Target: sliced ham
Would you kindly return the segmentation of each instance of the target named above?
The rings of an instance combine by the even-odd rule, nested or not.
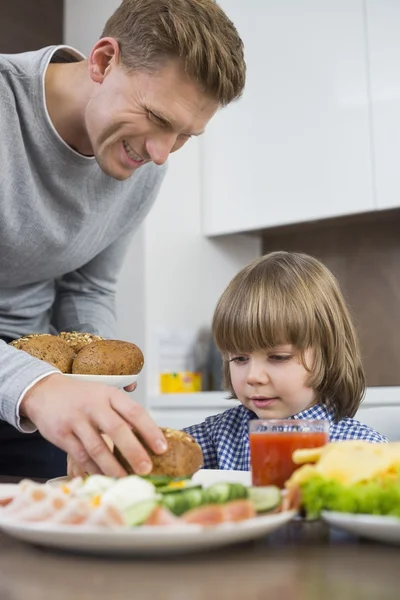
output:
[[[185,513],[181,518],[181,519],[187,523],[192,523],[199,524],[205,526],[211,526],[221,524],[224,520],[223,505],[211,504],[205,506],[192,509]]]
[[[237,501],[232,501],[222,506],[224,521],[229,522],[237,522],[253,518],[257,516],[252,503],[250,500],[235,500]]]
[[[154,526],[175,525],[182,522],[180,518],[175,516],[167,509],[161,506],[157,506],[152,512],[147,519],[143,525]]]

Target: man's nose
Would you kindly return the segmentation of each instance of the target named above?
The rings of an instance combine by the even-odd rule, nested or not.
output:
[[[164,164],[176,143],[177,137],[174,133],[165,133],[164,134],[160,134],[155,137],[151,138],[146,141],[146,150],[148,155],[155,164],[160,165]]]

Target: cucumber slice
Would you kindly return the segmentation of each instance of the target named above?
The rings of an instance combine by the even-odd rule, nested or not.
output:
[[[248,488],[248,496],[254,507],[257,513],[266,512],[270,511],[278,507],[281,501],[282,496],[281,491],[278,487],[274,486],[269,486],[261,487],[256,486]]]
[[[230,486],[230,491],[229,500],[231,501],[239,499],[247,499],[249,494],[248,489],[248,487],[243,485],[244,484],[236,483],[231,483]]]
[[[129,507],[128,509],[124,510],[124,516],[127,526],[135,526],[140,525],[145,522],[150,515],[153,511],[161,502],[157,499],[152,499],[148,500],[145,500]]]
[[[168,493],[179,493],[185,490],[190,489],[201,489],[203,485],[196,483],[191,480],[176,481],[178,482],[172,481],[167,486],[157,487],[157,493],[165,494]]]
[[[203,495],[203,490],[200,488],[192,488],[184,490],[179,493],[174,492],[162,495],[162,504],[177,516],[179,516],[191,509],[202,505],[204,500]]]
[[[190,481],[190,477],[173,478],[169,476],[159,475],[147,475],[145,476],[141,476],[141,478],[146,480],[153,484],[157,488],[166,486],[173,482]]]
[[[224,504],[227,502],[248,497],[248,488],[242,484],[236,483],[227,483],[223,482],[214,484],[204,490],[204,497],[205,495],[204,503],[217,504]]]
[[[168,476],[164,476],[160,475],[160,476],[153,475],[149,475],[145,476],[141,476],[141,478],[148,481],[153,484],[156,488],[167,485],[173,480],[172,478]]]

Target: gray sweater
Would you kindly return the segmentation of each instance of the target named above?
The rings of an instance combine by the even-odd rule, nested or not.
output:
[[[44,74],[49,61],[71,61],[83,59],[79,53],[65,47],[49,47],[38,51],[16,55],[0,55],[0,335],[15,338],[30,332],[51,332],[69,329],[93,332],[108,337],[114,337],[115,316],[114,303],[117,277],[133,232],[143,220],[155,199],[166,170],[151,163],[142,167],[128,180],[118,181],[104,174],[93,157],[84,157],[73,150],[61,139],[49,119],[44,98]],[[18,404],[25,390],[37,379],[55,370],[47,364],[11,347],[0,341],[0,418],[19,428]]]

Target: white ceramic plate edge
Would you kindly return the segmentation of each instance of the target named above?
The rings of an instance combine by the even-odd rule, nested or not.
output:
[[[330,525],[336,527],[345,531],[359,536],[378,541],[400,544],[400,518],[385,516],[362,514],[344,513],[332,511],[323,511],[321,517]]]
[[[114,387],[121,388],[128,386],[137,381],[141,373],[134,375],[101,375],[79,374],[64,374],[66,377],[74,379],[78,381],[90,382],[95,383],[99,383],[110,386]]]
[[[7,519],[0,519],[0,528],[11,536],[27,542],[59,549],[100,554],[107,554],[115,552],[140,555],[177,553],[217,548],[234,543],[243,542],[258,539],[281,527],[294,517],[296,511],[288,511],[280,513],[262,516],[237,523],[226,523],[213,527],[190,526],[140,527],[133,529],[119,529],[109,530],[96,528],[86,528],[82,526],[64,526],[47,523],[20,523]]]

